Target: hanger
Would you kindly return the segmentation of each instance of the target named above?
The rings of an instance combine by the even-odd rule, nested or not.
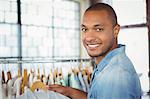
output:
[[[48,85],[54,84],[54,75],[52,71],[53,70],[51,70],[48,77]]]
[[[21,93],[24,93],[24,87],[27,86],[28,86],[28,78],[27,69],[24,69],[24,74],[23,81],[21,87]]]
[[[9,70],[7,73],[7,79],[8,77],[7,84],[8,82],[8,81],[12,79],[11,72]]]
[[[32,93],[33,92],[37,89],[43,89],[41,90],[47,91],[46,84],[45,84],[40,81],[35,81],[37,82],[34,82],[31,88]]]
[[[62,68],[60,68],[58,74],[58,75],[60,78],[60,80],[63,79],[63,75]]]
[[[34,70],[30,69],[30,72],[28,76],[29,81],[28,82],[30,89],[32,87],[34,76]]]
[[[3,70],[2,72],[2,84],[6,83],[5,78],[5,74]]]
[[[38,79],[42,78],[40,76],[40,69],[38,67],[38,72],[37,79]]]
[[[19,68],[18,70],[18,74],[17,78],[21,77],[21,73]]]

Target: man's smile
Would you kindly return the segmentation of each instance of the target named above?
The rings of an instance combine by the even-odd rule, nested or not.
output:
[[[101,45],[99,44],[87,44],[87,48],[90,49],[95,49],[99,47]]]

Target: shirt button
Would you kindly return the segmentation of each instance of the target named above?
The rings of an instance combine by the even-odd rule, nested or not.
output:
[[[90,98],[92,98],[92,95],[90,95]]]

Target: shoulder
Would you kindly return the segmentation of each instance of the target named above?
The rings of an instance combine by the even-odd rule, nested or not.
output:
[[[109,97],[109,98],[105,98],[107,99],[111,99],[110,97],[112,96],[113,97],[121,97],[119,98],[112,98],[115,99],[124,99],[123,96],[128,97],[128,96],[132,96],[133,94],[133,97],[132,98],[128,98],[128,99],[132,99],[135,96],[141,95],[140,94],[141,91],[140,84],[138,77],[136,73],[132,73],[125,69],[120,66],[119,67],[111,68],[113,70],[110,70],[110,68],[108,68],[109,70],[105,72],[101,75],[98,76],[95,84],[95,88],[96,94],[97,92],[100,96],[104,96],[111,95],[107,97]]]
[[[139,83],[139,79],[137,74],[132,66],[132,65],[128,67],[128,64],[126,67],[126,64],[114,64],[114,65],[106,67],[102,72],[98,74],[96,78],[96,82],[98,86],[106,86],[113,87],[112,85],[124,88],[135,86],[136,83]]]

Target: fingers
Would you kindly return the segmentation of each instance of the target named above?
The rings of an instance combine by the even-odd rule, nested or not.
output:
[[[47,89],[53,91],[60,93],[62,93],[63,95],[64,90],[64,86],[58,85],[59,84],[55,84],[53,85],[47,86]]]
[[[60,89],[64,87],[62,86],[57,84],[53,84],[55,85],[46,86],[48,90],[51,90],[60,88]]]
[[[54,86],[46,86],[47,89],[52,91],[56,91],[57,86],[56,85]]]
[[[49,87],[61,87],[63,86],[56,84],[52,84],[54,85],[49,85]]]
[[[52,91],[57,92],[71,98],[72,99],[87,99],[87,93],[84,92],[80,90],[69,87],[63,86],[56,84],[48,86],[47,85],[47,89]]]
[[[56,84],[48,86],[47,85],[47,89],[51,91],[57,92],[66,96],[67,96],[68,90],[68,88],[64,86]]]

